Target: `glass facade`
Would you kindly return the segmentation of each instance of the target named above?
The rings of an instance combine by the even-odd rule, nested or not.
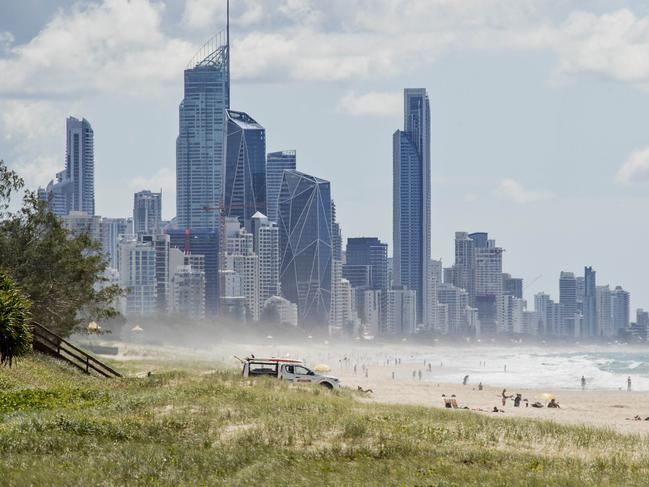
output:
[[[280,247],[280,278],[283,297],[298,305],[299,325],[324,333],[328,332],[331,303],[332,265],[332,238],[331,191],[329,182],[294,170],[283,172],[283,179],[278,200],[278,220]]]
[[[176,145],[177,222],[180,228],[203,229],[216,229],[219,221],[219,208],[223,194],[222,183],[223,179],[224,151],[225,110],[229,108],[229,50],[227,44],[215,41],[205,56],[193,62],[191,67],[184,71],[184,97],[179,108],[179,133]]]
[[[266,214],[266,152],[265,129],[247,114],[227,109],[226,114],[227,123],[224,209],[226,217],[236,217],[245,228],[250,230],[251,218],[257,211]]]
[[[346,266],[370,266],[370,284],[373,289],[384,290],[388,288],[387,275],[387,256],[388,246],[375,237],[361,237],[357,238],[348,238],[346,249]]]
[[[428,298],[431,230],[430,189],[430,112],[428,96],[425,89],[405,89],[404,94],[404,131],[397,130],[393,137],[393,207],[394,285],[416,291],[417,322],[426,324],[430,302]]]
[[[267,215],[270,221],[277,221],[278,217],[277,213],[278,199],[283,177],[284,170],[296,170],[296,150],[286,150],[284,151],[269,153],[267,157],[266,176]]]

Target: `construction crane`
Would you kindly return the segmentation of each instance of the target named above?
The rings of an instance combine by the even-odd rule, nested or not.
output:
[[[543,276],[542,273],[534,278],[524,286],[524,290],[526,290],[535,283],[540,280]]]

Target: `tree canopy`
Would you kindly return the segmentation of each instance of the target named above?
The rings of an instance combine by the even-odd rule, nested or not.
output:
[[[117,312],[112,304],[122,291],[118,286],[102,286],[106,280],[102,276],[107,267],[100,243],[95,241],[86,234],[74,235],[66,229],[60,219],[50,212],[47,202],[39,201],[34,192],[24,191],[21,208],[11,212],[11,197],[24,189],[24,181],[0,160],[0,268],[7,272],[32,302],[31,313],[33,320],[64,336],[68,335],[76,328],[92,320],[99,320],[115,316]]]
[[[13,281],[4,272],[0,272],[0,365],[7,365],[11,366],[14,359],[28,352],[31,348],[31,334],[29,328],[29,312],[30,302],[19,290]]]

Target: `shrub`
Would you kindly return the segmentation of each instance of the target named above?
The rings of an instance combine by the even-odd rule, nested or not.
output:
[[[9,276],[3,272],[0,272],[0,365],[6,365],[11,366],[13,359],[22,355],[30,351],[31,347],[31,334],[29,328],[29,312],[30,302],[19,290]]]

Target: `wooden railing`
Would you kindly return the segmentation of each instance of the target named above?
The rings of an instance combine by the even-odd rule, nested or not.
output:
[[[33,337],[33,349],[65,361],[88,374],[96,373],[103,377],[111,378],[122,377],[119,373],[107,365],[72,344],[63,338],[57,335],[38,323],[32,322],[31,329]]]

